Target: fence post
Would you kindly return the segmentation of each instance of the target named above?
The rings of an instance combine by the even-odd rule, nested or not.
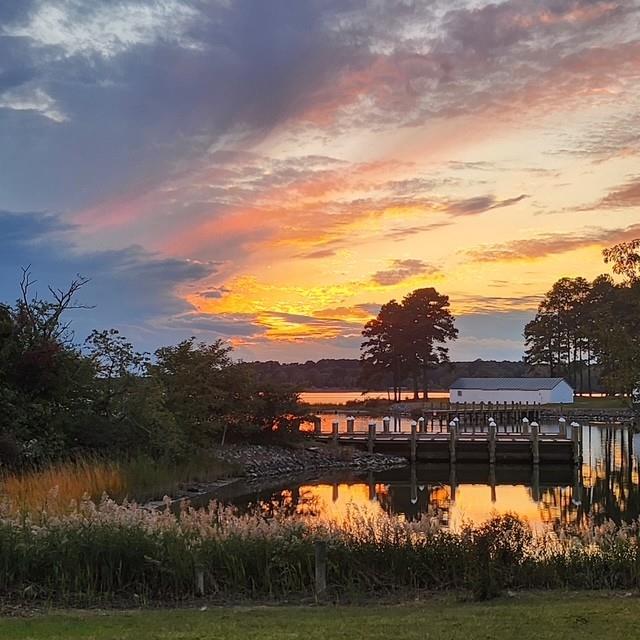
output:
[[[424,416],[420,416],[417,422],[418,424],[418,432],[422,433],[426,432],[425,424],[425,420]]]
[[[338,445],[339,429],[339,423],[338,421],[334,421],[333,423],[332,421],[332,436],[333,444],[337,446]]]
[[[522,430],[523,434],[529,434],[530,432],[530,428],[529,430],[530,424],[529,419],[525,416],[522,420]]]
[[[531,422],[531,432],[532,454],[533,464],[538,465],[540,461],[539,448],[539,426],[537,422]]]
[[[313,418],[314,426],[314,434],[318,436],[319,435],[321,435],[322,422],[320,417],[316,416]]]
[[[373,422],[368,424],[368,452],[373,454],[376,434],[376,424],[377,423]]]
[[[391,419],[388,415],[383,418],[383,433],[388,434],[390,431],[390,423]]]
[[[316,600],[322,600],[326,595],[327,584],[326,580],[327,568],[327,544],[325,541],[317,540],[314,544],[315,566],[315,584]]]
[[[457,427],[456,422],[452,420],[449,424],[449,431],[450,439],[449,437],[450,458],[450,462],[452,465],[456,463],[456,445]]]

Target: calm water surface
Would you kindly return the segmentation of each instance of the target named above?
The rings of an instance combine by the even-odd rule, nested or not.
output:
[[[337,473],[303,482],[296,482],[268,488],[245,488],[240,495],[228,497],[240,507],[260,503],[266,508],[277,508],[317,514],[322,519],[340,521],[352,503],[372,514],[384,512],[411,519],[430,510],[435,510],[443,525],[456,529],[466,522],[480,523],[495,513],[513,512],[529,520],[533,525],[577,522],[588,514],[600,519],[629,520],[640,516],[640,493],[639,472],[640,434],[634,434],[630,427],[589,425],[582,428],[583,446],[583,465],[579,469],[570,464],[555,466],[541,465],[537,473],[531,466],[498,465],[492,469],[486,464],[459,464],[453,468],[446,464],[430,464],[376,473]],[[334,415],[324,415],[323,426],[329,424]]]
[[[344,404],[351,401],[360,401],[374,399],[389,399],[389,395],[385,391],[371,392],[352,391],[307,391],[300,394],[302,401],[311,404]],[[449,393],[445,391],[436,391],[428,394],[433,399],[449,399]],[[402,398],[404,400],[413,400],[413,392],[404,392]]]

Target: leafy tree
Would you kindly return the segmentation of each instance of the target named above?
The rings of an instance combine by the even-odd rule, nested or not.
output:
[[[603,254],[605,263],[612,263],[614,273],[625,276],[629,283],[634,283],[640,281],[640,238],[628,242],[616,244],[612,247],[603,250]]]
[[[401,399],[402,382],[406,376],[406,369],[408,365],[409,344],[406,336],[407,324],[402,305],[394,299],[382,306],[376,318],[367,322],[363,330],[362,334],[365,339],[361,346],[363,367],[369,378],[378,371],[390,371],[392,376],[394,400],[397,401]]]
[[[406,295],[401,304],[393,300],[382,306],[377,317],[366,324],[362,333],[365,339],[361,346],[361,360],[366,370],[373,372],[391,371],[393,381],[394,400],[400,400],[403,381],[409,376],[413,377],[415,397],[418,395],[418,377],[421,376],[424,399],[428,397],[428,373],[431,368],[448,361],[448,351],[445,345],[446,341],[456,339],[458,332],[454,325],[454,319],[449,309],[449,297],[440,294],[433,288],[423,288]]]
[[[434,288],[423,288],[414,291],[403,298],[402,304],[403,312],[407,326],[406,335],[409,345],[408,361],[414,364],[414,369],[420,369],[422,380],[423,399],[427,400],[429,386],[428,375],[430,370],[436,366],[449,361],[448,350],[444,345],[449,341],[456,340],[459,331],[455,328],[454,318],[450,311],[449,297],[438,293]]]

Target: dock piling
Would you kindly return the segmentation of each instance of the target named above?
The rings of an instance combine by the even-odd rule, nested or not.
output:
[[[376,424],[377,423],[373,422],[368,424],[368,452],[373,454],[374,450],[376,432]]]
[[[453,419],[449,424],[449,434],[450,462],[453,466],[456,462],[456,448],[457,428],[457,424]]]
[[[411,423],[410,454],[410,461],[414,464],[416,460],[417,444],[417,424],[414,420]]]
[[[496,422],[490,421],[489,426],[488,436],[489,448],[489,459],[490,465],[494,465],[496,460],[496,431],[497,427]]]
[[[532,459],[534,465],[539,465],[540,460],[539,445],[539,426],[537,422],[532,422],[530,426],[531,426],[531,437]]]
[[[571,422],[571,429],[573,448],[573,457],[575,465],[580,465],[582,461],[581,446],[580,429],[580,425],[576,422]]]
[[[354,432],[355,422],[355,417],[353,416],[348,416],[346,420],[346,424],[347,432],[348,434],[352,434]]]

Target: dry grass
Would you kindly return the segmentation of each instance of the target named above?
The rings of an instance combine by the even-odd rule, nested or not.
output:
[[[72,501],[79,502],[86,495],[98,500],[105,493],[111,496],[119,497],[126,493],[127,487],[126,479],[120,464],[112,462],[101,462],[93,460],[82,460],[77,462],[68,462],[40,470],[25,473],[5,475],[0,482],[2,493],[9,498],[14,507],[21,512],[32,513],[43,511],[58,513],[65,512]]]
[[[167,495],[175,495],[184,484],[208,483],[238,472],[236,467],[209,456],[201,456],[180,464],[169,464],[142,457],[123,462],[118,462],[88,459],[58,464],[44,469],[27,472],[7,474],[0,478],[0,492],[11,504],[16,511],[33,514],[45,511],[50,514],[63,514],[68,512],[72,504],[77,503],[87,496],[97,502],[105,494],[120,502],[126,498],[138,501],[160,499]]]

